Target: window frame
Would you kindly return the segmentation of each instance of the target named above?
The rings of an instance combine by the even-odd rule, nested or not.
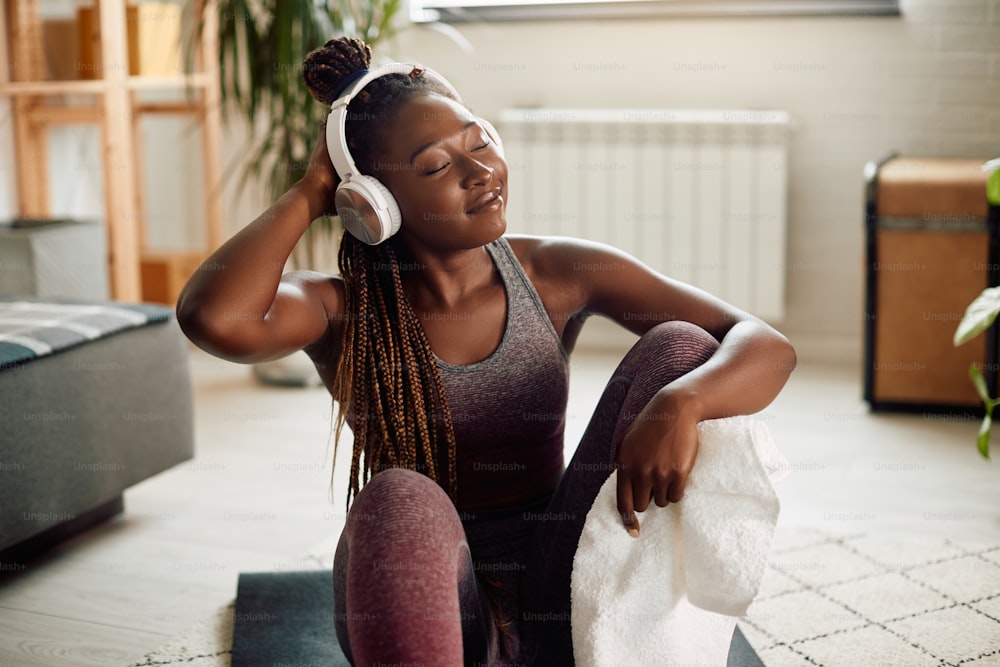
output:
[[[888,17],[901,15],[899,0],[409,0],[410,20],[417,24],[438,22],[449,23],[596,19],[755,17],[779,16]]]

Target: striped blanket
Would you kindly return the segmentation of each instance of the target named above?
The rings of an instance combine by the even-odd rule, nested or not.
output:
[[[0,371],[119,332],[157,322],[166,322],[173,315],[170,308],[158,305],[97,302],[93,303],[61,300],[22,300],[0,298]]]

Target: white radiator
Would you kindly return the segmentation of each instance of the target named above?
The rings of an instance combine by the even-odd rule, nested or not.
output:
[[[769,111],[710,111],[551,109],[508,109],[501,112],[498,124],[509,165],[508,232],[567,235],[608,243],[628,252],[663,273],[706,290],[766,320],[779,321],[784,313],[788,113]]]

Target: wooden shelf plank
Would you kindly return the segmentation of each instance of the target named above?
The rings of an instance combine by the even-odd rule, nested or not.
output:
[[[193,114],[200,113],[202,109],[202,104],[198,102],[152,102],[148,103],[139,103],[135,105],[135,110],[137,114],[152,115],[174,115]]]
[[[192,73],[187,75],[173,76],[129,76],[127,82],[127,87],[131,90],[154,90],[158,89],[181,90],[188,88],[204,88],[211,78],[203,73]]]
[[[108,84],[102,80],[82,80],[78,81],[45,81],[13,82],[0,84],[0,95],[16,97],[23,96],[82,94],[102,94],[107,90]]]
[[[62,95],[77,94],[103,94],[108,88],[109,84],[107,80],[55,80],[53,81],[24,81],[0,83],[0,95],[11,96]],[[212,78],[203,73],[193,73],[188,75],[161,77],[129,76],[126,85],[129,90],[180,90],[205,88]]]
[[[56,125],[90,123],[99,123],[101,119],[101,112],[99,106],[93,105],[36,104],[31,107],[31,122],[36,125]],[[142,115],[190,115],[202,113],[202,104],[198,102],[149,102],[134,104],[134,113]]]
[[[57,125],[91,123],[98,123],[101,119],[101,111],[97,106],[89,105],[68,105],[43,104],[32,107],[32,122],[36,125]]]

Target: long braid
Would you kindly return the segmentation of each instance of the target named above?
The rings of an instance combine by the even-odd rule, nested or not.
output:
[[[343,346],[332,390],[334,399],[340,404],[336,423],[335,452],[344,423],[352,419],[354,436],[348,504],[374,473],[389,467],[403,467],[421,471],[440,484],[454,500],[457,489],[456,468],[456,446],[450,413],[435,357],[420,323],[403,290],[398,260],[391,244],[369,247],[345,233],[340,250],[341,271],[346,286],[349,317],[345,321]]]
[[[334,458],[344,424],[351,420],[354,436],[348,504],[373,474],[388,467],[405,467],[423,472],[440,484],[454,500],[458,491],[455,436],[445,391],[434,355],[418,317],[405,296],[398,259],[392,241],[371,247],[345,233],[339,253],[339,264],[347,295],[342,349],[330,393],[339,405],[335,429]],[[432,92],[450,97],[450,92],[421,75],[422,69],[408,74],[389,75],[372,81],[350,104],[345,130],[351,154],[362,173],[370,173],[383,147],[382,130],[402,103],[414,96]],[[303,67],[304,80],[316,99],[328,105],[344,78],[370,66],[371,50],[358,39],[338,38],[308,55]]]
[[[439,475],[447,475],[447,489],[455,489],[457,485],[456,451],[451,413],[445,397],[445,392],[434,354],[426,337],[424,330],[412,308],[407,307],[401,314],[401,330],[406,338],[404,366],[412,376],[419,375],[424,368],[431,367],[436,371],[420,381],[420,392],[412,390],[417,387],[416,383],[407,383],[405,387],[412,389],[406,401],[416,406],[415,415],[433,415],[432,420],[417,420],[415,424],[416,429],[410,432],[414,436],[413,452],[416,457],[418,441],[423,447],[422,453],[425,460],[434,464],[432,468],[443,468],[434,471],[435,479]],[[448,443],[447,461],[441,461],[432,447],[433,443],[439,442],[439,432]],[[394,269],[392,273],[394,291],[405,300],[398,264],[393,256]],[[432,386],[425,386],[428,379]]]

